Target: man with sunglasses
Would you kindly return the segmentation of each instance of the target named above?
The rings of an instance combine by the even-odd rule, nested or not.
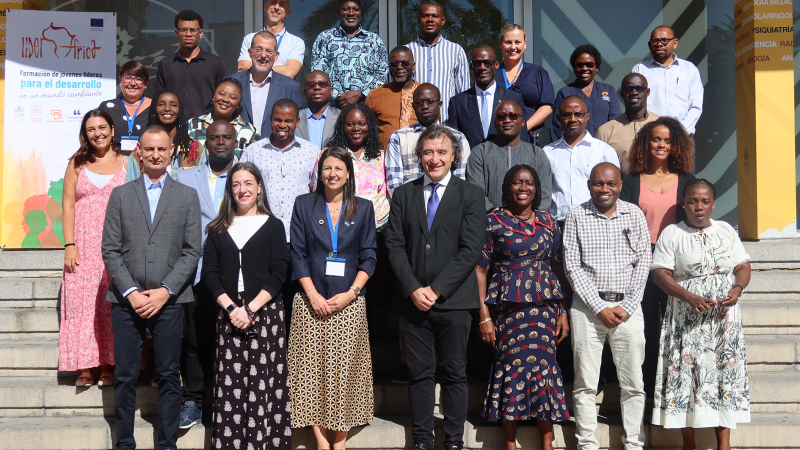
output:
[[[300,110],[300,121],[295,134],[301,138],[309,141],[321,150],[324,144],[333,135],[340,110],[330,104],[332,90],[329,77],[326,73],[317,70],[310,73],[306,80],[304,93],[306,98],[307,107]]]
[[[512,100],[519,105],[524,104],[521,93],[506,89],[504,84],[495,83],[495,74],[499,66],[494,50],[486,44],[481,44],[474,49],[471,54],[471,66],[475,81],[475,85],[452,98],[448,107],[447,125],[460,131],[466,136],[471,148],[483,142],[497,138],[494,116],[496,107],[505,100]],[[529,133],[523,133],[521,137],[522,141],[530,142]]]
[[[416,122],[412,101],[414,91],[419,83],[413,79],[415,64],[413,54],[409,48],[404,46],[398,46],[391,50],[389,57],[389,70],[391,81],[370,91],[366,98],[365,103],[375,114],[378,122],[378,131],[382,149],[386,150],[391,134],[398,130]]]
[[[503,205],[502,184],[507,171],[512,167],[519,164],[525,164],[533,167],[540,182],[541,198],[539,209],[546,211],[550,208],[552,192],[552,178],[550,161],[541,148],[530,143],[520,141],[525,122],[522,106],[511,100],[505,100],[497,108],[495,114],[495,127],[497,131],[497,138],[480,144],[473,149],[467,164],[467,181],[481,187],[485,195],[485,207],[487,211]]]
[[[296,80],[276,72],[272,69],[279,56],[277,39],[270,31],[260,31],[253,36],[250,51],[252,64],[249,70],[230,75],[242,84],[243,109],[241,114],[244,120],[252,124],[259,132],[262,139],[270,136],[272,130],[269,116],[274,104],[281,99],[287,98],[298,104],[302,104],[302,97],[299,84]]]
[[[184,117],[190,118],[202,115],[206,106],[211,99],[216,88],[226,75],[226,70],[222,59],[200,48],[200,42],[204,34],[202,16],[193,10],[183,10],[176,14],[174,21],[175,27],[175,34],[179,41],[179,48],[173,55],[162,58],[159,62],[156,76],[155,93],[165,88],[172,90],[179,97],[180,103],[184,109]]]
[[[597,138],[611,145],[616,151],[619,157],[621,171],[623,177],[631,172],[631,165],[628,161],[628,153],[637,133],[646,124],[660,118],[657,114],[648,111],[647,100],[650,93],[647,79],[642,74],[632,73],[625,76],[622,81],[620,92],[626,111],[600,127],[597,132]]]
[[[652,94],[649,99],[649,109],[659,115],[676,117],[691,136],[695,135],[696,125],[702,113],[704,88],[700,74],[696,66],[688,61],[677,57],[674,51],[678,46],[679,41],[671,28],[665,25],[661,25],[652,31],[648,45],[652,55],[633,67],[632,72],[644,75],[649,81],[649,87]]]

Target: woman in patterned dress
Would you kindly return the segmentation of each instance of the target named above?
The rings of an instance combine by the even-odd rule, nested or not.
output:
[[[655,283],[670,296],[662,326],[652,424],[682,429],[684,449],[695,449],[695,428],[715,428],[719,450],[730,450],[730,429],[741,423],[750,423],[749,384],[746,363],[745,344],[739,298],[750,281],[751,272],[749,257],[736,231],[729,224],[711,219],[715,201],[714,185],[702,178],[688,181],[682,200],[687,219],[676,225],[668,225],[657,241],[651,269]]]
[[[364,292],[367,281],[374,271],[376,256],[375,224],[372,203],[355,195],[354,169],[351,155],[345,148],[333,147],[323,151],[318,165],[316,192],[298,196],[295,202],[291,221],[292,273],[303,289],[294,298],[289,347],[290,390],[292,401],[292,428],[312,426],[319,450],[325,449],[344,450],[349,429],[369,422],[373,417],[373,383]],[[332,448],[327,434],[329,430],[336,431]]]
[[[561,235],[557,222],[546,212],[537,210],[541,200],[540,181],[535,169],[527,165],[516,165],[506,173],[502,188],[504,205],[487,214],[486,238],[481,258],[476,268],[479,290],[483,299],[480,311],[480,333],[483,340],[494,347],[495,360],[487,393],[481,415],[492,421],[502,421],[507,450],[516,450],[517,421],[536,419],[544,450],[552,450],[553,422],[569,419],[562,375],[556,359],[556,345],[567,336],[569,329],[568,316],[561,303],[564,294],[551,266],[561,263],[560,247]],[[487,284],[488,271],[493,266],[495,271]]]
[[[65,243],[64,268],[61,297],[61,324],[59,334],[59,371],[82,371],[76,382],[76,386],[91,386],[97,378],[96,367],[102,366],[98,386],[114,385],[114,343],[110,313],[111,305],[106,299],[110,283],[110,278],[102,259],[101,246],[105,213],[111,190],[125,182],[126,157],[122,156],[114,139],[114,126],[112,118],[107,112],[98,109],[87,112],[83,118],[80,131],[80,148],[71,158],[65,172],[63,194],[63,228]]]
[[[290,405],[287,377],[285,317],[281,289],[288,270],[287,248],[283,223],[271,213],[260,171],[253,163],[238,163],[230,169],[219,214],[207,227],[208,237],[204,251],[202,278],[212,296],[217,301],[216,335],[212,448],[252,450],[257,449],[291,449]]]
[[[244,106],[242,96],[242,87],[240,81],[231,77],[226,77],[218,85],[212,98],[202,115],[189,119],[187,126],[189,137],[195,139],[204,147],[206,142],[206,129],[217,120],[224,120],[229,122],[233,125],[236,132],[237,145],[235,151],[235,162],[237,162],[246,147],[261,138],[255,127],[242,119],[241,112]]]
[[[172,162],[167,169],[167,173],[174,178],[182,170],[197,166],[205,162],[207,158],[205,148],[196,139],[192,139],[188,133],[186,121],[183,116],[183,108],[177,95],[170,90],[165,88],[156,94],[151,104],[147,127],[154,125],[162,126],[167,131],[174,146],[174,151],[172,157]],[[137,150],[132,153],[127,166],[127,182],[138,178],[141,174],[142,164],[140,158],[140,152]]]

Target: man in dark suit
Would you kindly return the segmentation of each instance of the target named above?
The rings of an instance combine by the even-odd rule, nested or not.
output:
[[[474,270],[482,249],[485,233],[484,195],[481,189],[453,175],[454,160],[461,160],[460,142],[449,128],[435,124],[424,130],[416,145],[416,154],[424,171],[424,176],[394,189],[386,243],[391,265],[397,277],[399,287],[398,294],[404,297],[399,327],[404,343],[410,375],[409,394],[412,413],[412,436],[417,450],[433,449],[435,373],[439,376],[444,414],[445,449],[458,450],[463,446],[462,436],[467,413],[466,347],[472,319],[469,310],[478,308],[480,303],[477,282]]]
[[[300,121],[295,134],[301,138],[309,141],[321,149],[324,148],[325,143],[333,134],[340,110],[329,103],[332,92],[328,75],[321,71],[312,71],[307,78],[304,91],[307,103],[307,107],[300,110],[299,115]]]
[[[272,70],[272,66],[278,57],[277,46],[277,41],[274,35],[268,31],[259,31],[253,38],[250,50],[252,65],[250,70],[236,73],[230,76],[239,80],[242,85],[244,105],[242,116],[245,121],[253,124],[263,139],[271,133],[269,114],[275,102],[284,98],[289,98],[298,104],[302,104],[302,97],[299,83],[293,79]]]
[[[495,82],[495,73],[499,66],[494,50],[487,45],[481,44],[474,49],[471,54],[471,67],[476,82],[471,88],[454,96],[449,102],[447,125],[460,131],[466,136],[471,148],[483,142],[497,138],[497,133],[494,125],[496,108],[505,100],[512,100],[521,106],[525,103],[519,93],[507,89],[502,85]],[[525,132],[521,136],[522,142],[530,142],[529,133]],[[525,121],[530,117],[526,116]]]
[[[196,191],[175,181],[166,173],[174,150],[169,134],[161,126],[150,126],[141,134],[140,145],[143,172],[141,177],[114,189],[111,193],[105,218],[102,241],[102,256],[113,283],[106,298],[113,303],[111,313],[115,344],[115,379],[114,391],[117,449],[135,449],[134,424],[137,379],[139,375],[142,343],[148,328],[155,339],[155,365],[159,380],[158,414],[159,418],[158,450],[176,449],[181,402],[180,357],[184,310],[182,304],[194,301],[192,285],[201,250],[200,205]]]

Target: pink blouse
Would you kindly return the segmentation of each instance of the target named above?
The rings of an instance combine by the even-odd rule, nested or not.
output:
[[[677,180],[669,190],[662,194],[657,194],[640,181],[640,192],[638,204],[644,213],[646,218],[651,238],[651,244],[656,244],[659,235],[668,225],[675,224],[676,219],[677,205],[676,203],[678,184]]]

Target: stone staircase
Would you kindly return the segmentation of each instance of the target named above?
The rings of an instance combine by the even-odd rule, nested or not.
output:
[[[59,251],[0,251],[0,449],[111,449],[114,442],[113,388],[74,387],[75,373],[58,373],[58,301],[63,253]],[[800,449],[800,316],[800,243],[799,239],[746,243],[754,269],[752,281],[741,301],[745,324],[752,404],[752,423],[743,425],[732,432],[732,446],[738,449]],[[370,319],[376,380],[375,387],[376,418],[368,425],[351,430],[348,449],[399,449],[412,447],[406,385],[397,385],[381,381],[395,369],[397,350],[395,316],[390,313]],[[466,448],[498,449],[503,447],[502,429],[478,417],[486,387],[485,382],[475,381],[470,383],[470,413],[464,435]],[[603,448],[621,449],[622,428],[619,416],[619,391],[617,385],[606,385],[597,396],[600,424],[597,434]],[[137,397],[136,437],[139,448],[154,448],[157,391],[143,378]],[[647,446],[660,449],[677,449],[681,447],[680,432],[647,425]],[[210,428],[196,426],[181,435],[178,444],[181,449],[209,448]],[[575,448],[574,423],[555,426],[555,448]],[[521,449],[539,448],[537,427],[531,424],[519,427],[518,442]],[[315,444],[309,429],[295,430],[294,443],[296,448],[315,449]],[[714,448],[715,443],[712,430],[702,430],[698,435],[698,449]],[[437,421],[438,435],[441,440],[441,423]]]

